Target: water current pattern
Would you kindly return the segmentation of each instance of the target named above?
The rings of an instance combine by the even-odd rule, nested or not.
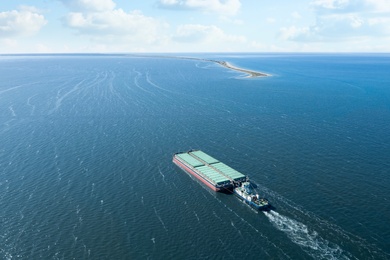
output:
[[[390,101],[390,57],[381,55],[307,55],[281,54],[187,55],[201,60],[123,55],[62,55],[0,56],[0,259],[311,259],[390,259],[390,218]],[[250,177],[256,183],[259,193],[270,201],[275,208],[268,212],[256,212],[232,195],[213,192],[172,163],[173,152],[200,149]],[[273,76],[263,78],[247,78],[240,72],[230,70],[203,58],[230,62],[237,66],[264,72]]]

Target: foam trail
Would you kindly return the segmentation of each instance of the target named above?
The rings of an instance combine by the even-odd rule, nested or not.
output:
[[[16,117],[16,114],[14,110],[12,105],[10,106],[9,107],[10,112],[11,110],[12,117]]]
[[[34,82],[32,83],[24,84],[8,88],[9,89],[0,90],[0,95],[7,92],[23,87],[32,85],[37,83],[39,82]]]
[[[168,230],[165,225],[165,224],[157,212],[156,208],[154,206],[154,210],[156,215],[163,227],[165,231],[169,231]]]
[[[193,211],[195,216],[197,219],[200,224],[200,220],[196,212],[194,211]]]
[[[65,98],[71,94],[76,91],[79,91],[79,87],[85,82],[85,79],[78,83],[70,90],[57,99],[55,104],[55,108],[49,111],[49,115],[50,114],[55,111],[61,106],[62,102]]]
[[[165,176],[162,172],[159,166],[158,168],[159,172],[162,177],[165,184],[167,184],[167,182],[165,180]]]
[[[27,105],[31,107],[31,114],[29,115],[33,115],[35,110],[35,105],[32,105],[31,103],[31,99],[37,95],[38,94],[36,94],[32,96],[27,99]]]
[[[272,224],[278,229],[286,234],[291,240],[293,242],[297,244],[309,255],[316,259],[351,259],[345,254],[349,254],[344,251],[337,245],[328,241],[324,238],[320,237],[316,231],[310,231],[306,225],[297,221],[282,215],[274,211],[265,212],[264,213]]]

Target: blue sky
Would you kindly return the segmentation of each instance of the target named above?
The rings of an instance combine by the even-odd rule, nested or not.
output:
[[[304,0],[296,1],[279,0],[272,1],[254,0],[38,0],[13,0],[0,2],[0,53],[48,53],[93,52],[267,52],[390,52],[390,0]]]

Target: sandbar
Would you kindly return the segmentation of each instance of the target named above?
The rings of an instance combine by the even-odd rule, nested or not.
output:
[[[247,78],[248,77],[250,78],[259,77],[264,77],[269,76],[271,75],[260,72],[249,70],[237,67],[236,67],[225,61],[210,60],[206,60],[209,61],[214,62],[219,64],[229,69],[239,71],[248,74]]]
[[[132,56],[146,57],[165,58],[183,59],[192,60],[196,60],[210,62],[216,63],[226,68],[237,71],[242,72],[248,75],[247,78],[266,77],[272,75],[261,72],[255,71],[237,67],[233,65],[226,61],[213,60],[209,59],[190,57],[176,56],[172,56],[152,55],[134,55]]]

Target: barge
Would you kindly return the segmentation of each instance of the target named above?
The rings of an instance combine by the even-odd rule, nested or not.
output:
[[[263,210],[268,211],[271,207],[267,199],[259,197],[248,177],[230,167],[207,154],[200,150],[191,150],[186,152],[181,152],[173,154],[173,162],[184,171],[195,177],[211,189],[217,192],[224,191],[232,192],[244,203],[257,210]]]
[[[214,191],[232,191],[236,187],[240,186],[242,182],[248,181],[246,176],[223,163],[200,150],[189,150],[191,151],[175,153],[173,157],[173,162],[179,167],[199,180]]]

